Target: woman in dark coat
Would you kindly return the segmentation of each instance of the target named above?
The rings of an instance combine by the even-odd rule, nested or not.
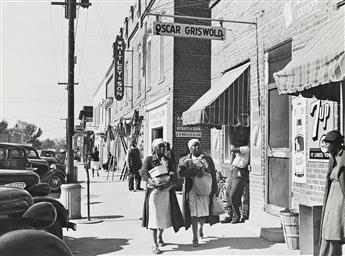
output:
[[[184,226],[184,221],[176,196],[175,190],[174,188],[178,180],[176,172],[173,167],[172,161],[165,156],[165,145],[163,139],[155,139],[152,143],[153,154],[145,159],[142,169],[140,170],[140,174],[147,185],[145,196],[142,226],[152,230],[153,240],[153,254],[159,254],[163,252],[158,248],[165,245],[162,238],[163,230],[172,226],[177,233],[179,229]],[[163,185],[159,184],[156,178],[152,177],[150,170],[160,166],[165,166],[170,177],[169,182]],[[156,235],[158,230],[158,236]]]
[[[214,163],[211,157],[203,155],[200,148],[200,143],[198,139],[193,139],[188,142],[188,146],[190,150],[190,154],[180,159],[178,166],[178,174],[184,178],[183,193],[183,208],[182,210],[185,221],[185,226],[187,230],[192,224],[193,238],[193,246],[198,247],[198,222],[200,225],[199,234],[200,238],[203,238],[203,225],[205,222],[211,225],[219,222],[219,216],[212,215],[211,212],[213,201],[213,197],[217,191],[217,186],[216,173]],[[210,183],[205,186],[210,186],[209,191],[201,192],[197,188],[195,184],[197,177],[203,177],[208,179]]]
[[[321,237],[320,256],[342,255],[342,246],[345,242],[344,208],[345,188],[345,154],[343,146],[343,136],[337,131],[332,131],[327,133],[323,141],[325,142],[328,151],[331,155],[329,161],[329,168],[327,173],[323,207],[321,221]]]

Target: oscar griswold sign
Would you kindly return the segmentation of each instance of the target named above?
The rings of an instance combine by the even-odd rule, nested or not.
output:
[[[119,36],[117,36],[115,42],[113,46],[114,54],[114,80],[115,84],[114,89],[115,87],[114,95],[115,93],[115,99],[119,101],[123,99],[124,93],[124,63],[125,55],[124,57],[125,47],[125,43],[123,38]]]
[[[201,25],[176,23],[159,22],[157,21],[153,23],[153,34],[156,35],[169,36],[180,37],[197,38],[201,39],[220,40],[225,40],[226,32],[225,28],[223,27],[205,26]]]

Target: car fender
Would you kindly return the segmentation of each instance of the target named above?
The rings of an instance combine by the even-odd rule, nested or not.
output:
[[[9,232],[0,237],[0,255],[14,255],[18,256],[35,255],[63,256],[71,256],[73,255],[71,251],[64,241],[49,233],[41,230],[23,229]]]
[[[60,202],[53,198],[47,197],[34,197],[33,199],[34,203],[44,202],[48,202],[52,204],[55,208],[57,213],[57,220],[61,223],[62,227],[68,227],[69,219],[68,212],[66,209]]]
[[[66,175],[64,172],[58,169],[52,169],[44,175],[45,176],[41,178],[41,181],[46,182],[48,182],[50,178],[54,175],[56,175],[60,177],[63,182],[65,181]]]

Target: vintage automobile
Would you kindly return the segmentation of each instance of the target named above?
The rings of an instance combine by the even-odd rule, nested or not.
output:
[[[27,157],[31,165],[34,170],[40,177],[41,182],[45,182],[49,185],[51,192],[61,192],[61,185],[66,182],[65,166],[56,163],[50,165],[48,160],[40,158],[38,153],[32,146],[28,145],[18,145],[25,149]]]
[[[50,165],[53,164],[57,164],[56,151],[57,150],[51,149],[42,149],[40,153],[40,157],[43,159],[47,160]]]
[[[24,148],[17,146],[0,143],[0,185],[9,185],[18,187],[27,190],[33,197],[33,203],[47,202],[51,203],[54,207],[57,213],[57,218],[53,225],[46,229],[50,232],[61,238],[63,235],[62,228],[71,228],[75,231],[76,225],[73,223],[69,222],[68,212],[60,202],[47,196],[50,191],[49,187],[47,183],[40,183],[39,175],[28,169],[24,168],[31,168],[31,163],[27,160]]]
[[[13,187],[10,184],[6,186],[0,186],[0,235],[18,229],[27,228],[31,228],[42,229],[50,227],[56,221],[57,215],[55,208],[51,203],[47,202],[43,202],[35,204],[33,199],[31,195],[25,190],[19,188]]]
[[[55,236],[39,229],[47,229],[56,221],[57,215],[55,207],[49,202],[34,203],[34,201],[30,194],[25,190],[9,186],[0,186],[0,255],[57,255],[61,256],[68,255],[72,255],[66,244]]]
[[[53,256],[71,256],[73,255],[70,249],[63,240],[59,239],[55,236],[41,230],[21,229],[9,232],[0,237],[0,255],[13,256],[29,256],[27,255],[36,256],[40,255]]]

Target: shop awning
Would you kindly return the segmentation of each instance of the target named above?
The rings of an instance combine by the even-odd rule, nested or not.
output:
[[[296,95],[300,93],[306,97],[316,96],[318,98],[326,98],[339,97],[339,91],[333,86],[338,86],[340,81],[345,80],[345,24],[344,13],[340,11],[340,13],[333,19],[326,24],[305,47],[296,54],[285,68],[278,72],[274,73],[274,77],[280,94],[292,94]]]
[[[205,124],[215,126],[236,124],[241,123],[244,125],[248,125],[249,110],[249,62],[225,73],[220,79],[217,84],[213,86],[190,107],[187,111],[183,112],[182,117],[183,125],[188,125]]]

